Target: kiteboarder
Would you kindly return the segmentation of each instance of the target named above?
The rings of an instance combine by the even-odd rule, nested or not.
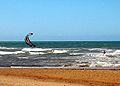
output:
[[[26,44],[30,46],[31,47],[35,47],[35,45],[30,41],[29,36],[33,35],[33,33],[32,32],[28,33],[25,37],[25,40]]]

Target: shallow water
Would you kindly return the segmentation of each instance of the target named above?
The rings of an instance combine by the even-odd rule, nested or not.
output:
[[[63,42],[55,42],[49,41],[51,42],[33,42],[38,46],[35,48],[30,48],[23,42],[0,42],[0,66],[3,67],[17,66],[28,67],[54,67],[71,68],[80,68],[85,67],[89,68],[96,67],[102,67],[119,68],[120,66],[120,42],[81,42],[77,41]],[[103,54],[103,51],[106,51],[106,54]]]

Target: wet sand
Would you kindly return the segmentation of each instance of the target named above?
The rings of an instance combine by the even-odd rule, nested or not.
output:
[[[108,70],[110,69],[104,70],[106,69],[102,70],[101,68],[101,70],[85,69],[87,70],[81,69],[70,69],[52,68],[0,68],[0,86],[120,86],[120,70]]]

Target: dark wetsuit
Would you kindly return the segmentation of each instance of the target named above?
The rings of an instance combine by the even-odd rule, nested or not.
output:
[[[104,49],[103,54],[106,54],[106,51]]]
[[[30,41],[29,36],[28,34],[26,37],[25,35],[25,40],[26,44],[30,46],[31,47],[35,47],[35,45]]]

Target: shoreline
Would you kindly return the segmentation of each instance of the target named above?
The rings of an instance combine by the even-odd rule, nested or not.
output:
[[[18,85],[24,86],[28,85],[27,84],[26,81],[30,83],[31,82],[33,82],[33,85],[30,86],[38,86],[34,84],[38,84],[38,83],[42,85],[43,81],[44,83],[44,85],[42,86],[49,86],[49,85],[51,82],[51,86],[56,83],[56,85],[54,86],[64,86],[65,83],[66,85],[67,86],[102,86],[119,86],[120,84],[120,70],[105,70],[100,69],[102,70],[84,69],[71,69],[55,68],[0,68],[0,84],[5,84],[2,80],[4,78],[5,82],[6,80],[6,84],[11,84],[14,86],[18,86],[13,84],[12,83],[14,82],[9,82],[11,78],[12,79],[18,80],[15,82],[19,82],[21,80],[22,80],[22,83],[18,83],[20,84]],[[45,83],[49,83],[48,85],[45,85]],[[7,85],[3,85],[3,86],[7,86]],[[22,84],[23,82],[24,83],[24,85]],[[8,80],[9,83],[7,83]],[[62,85],[59,85],[60,84]]]
[[[8,68],[12,68],[25,69],[25,68],[28,69],[32,69],[30,68],[35,69],[70,69],[73,70],[71,69],[84,70],[120,70],[120,68],[118,67],[75,67],[77,68],[73,67],[38,67],[32,66],[34,67],[30,66],[23,66],[25,67],[21,66],[12,66],[8,67],[0,67],[0,69]]]

